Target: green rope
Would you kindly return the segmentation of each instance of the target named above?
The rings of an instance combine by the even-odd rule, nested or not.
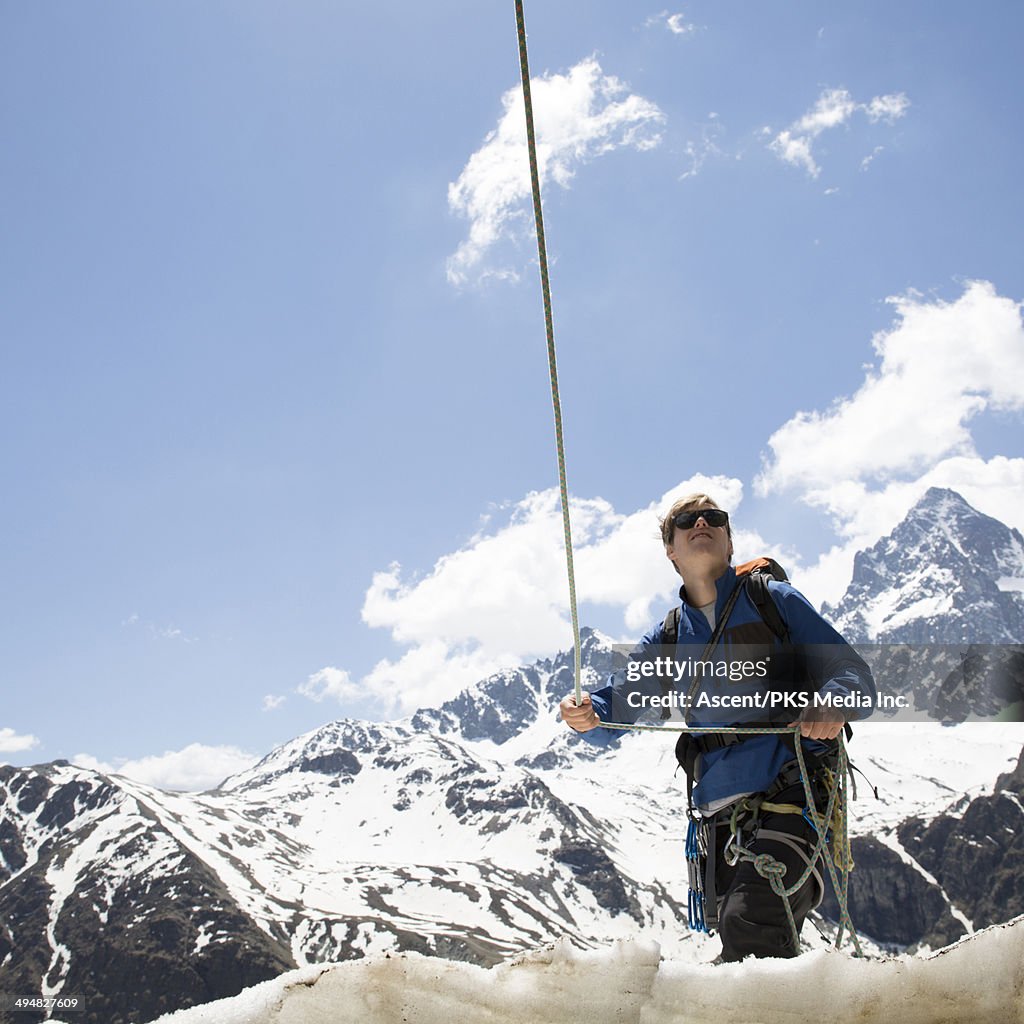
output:
[[[739,845],[735,847],[738,857],[752,862],[757,873],[767,879],[773,891],[782,899],[796,948],[799,949],[799,934],[790,904],[790,897],[806,883],[819,859],[823,861],[829,873],[839,908],[839,922],[833,946],[838,949],[848,928],[856,956],[864,956],[848,908],[849,873],[852,866],[847,825],[847,794],[846,779],[850,771],[844,739],[840,733],[836,767],[825,811],[819,815],[812,792],[801,743],[796,736],[795,747],[807,808],[818,836],[817,841],[809,856],[808,866],[789,888],[784,885],[785,865],[769,854],[757,854]],[[838,809],[842,824],[841,835],[833,838],[833,853],[829,855],[827,839],[828,827]],[[739,811],[744,807],[742,801],[733,814],[731,826],[734,833]],[[784,731],[778,730],[726,729],[716,731],[729,732]]]
[[[544,229],[529,72],[526,36],[522,0],[515,0],[515,5],[531,179],[541,280],[556,442],[558,471],[574,645],[575,677],[575,697],[577,705],[582,702],[581,673],[582,656],[575,584],[561,410],[558,385],[550,286]]]

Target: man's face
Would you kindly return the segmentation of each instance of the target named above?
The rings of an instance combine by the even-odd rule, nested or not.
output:
[[[674,528],[671,542],[666,547],[666,553],[684,579],[698,575],[706,575],[716,578],[726,570],[734,550],[726,526],[710,527],[703,517],[699,517],[690,529]],[[716,506],[706,505],[701,508],[712,508]]]

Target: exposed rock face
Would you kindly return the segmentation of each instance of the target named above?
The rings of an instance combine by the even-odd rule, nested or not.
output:
[[[1005,921],[1024,912],[1024,763],[1023,753],[1015,771],[1000,777],[992,794],[972,800],[960,815],[946,814],[928,823],[911,818],[898,830],[901,843],[920,865],[934,877],[950,901],[978,928]],[[925,933],[924,941],[934,946],[940,944],[942,931]]]
[[[421,709],[412,717],[412,727],[419,729],[428,729],[442,735],[454,734],[467,741],[488,740],[500,745],[518,736],[541,716],[555,710],[560,700],[574,688],[574,658],[571,650],[550,659],[542,659],[527,667],[506,670],[481,681],[436,709]],[[581,633],[582,660],[581,674],[588,683],[599,686],[612,670],[612,651],[593,630],[582,628]]]
[[[83,997],[91,1020],[119,1023],[228,996],[295,966],[288,946],[259,928],[239,907],[210,868],[183,846],[145,808],[103,777],[57,763],[36,769],[0,768],[0,991],[33,994],[61,991]],[[18,1013],[18,1021],[42,1020],[42,1014]]]
[[[965,932],[964,926],[951,914],[948,902],[937,887],[902,859],[900,854],[874,837],[854,837],[851,844],[855,867],[849,882],[849,911],[856,928],[882,946],[898,948],[916,945],[926,936],[942,933],[945,937],[938,945],[953,941]],[[836,923],[839,917],[838,905],[826,874],[826,883],[829,890],[819,909],[823,917]]]
[[[884,946],[905,947],[925,944],[935,949],[954,941],[968,931],[965,921],[975,930],[1012,919],[1024,912],[1024,750],[1014,771],[998,777],[993,793],[958,802],[949,811],[927,821],[913,816],[902,823],[886,845],[873,836],[854,837],[851,846],[856,867],[850,881],[850,913],[858,929]],[[824,917],[836,922],[839,908],[831,891],[819,910]]]
[[[849,641],[904,644],[1024,644],[1024,538],[1019,532],[976,510],[954,491],[931,487],[892,533],[855,557],[852,580],[842,599],[834,607],[826,605],[822,611]]]

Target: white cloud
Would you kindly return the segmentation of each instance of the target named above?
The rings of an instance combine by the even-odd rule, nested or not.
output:
[[[898,315],[894,328],[877,333],[872,343],[881,365],[868,370],[863,384],[852,397],[837,400],[827,412],[800,412],[770,437],[772,454],[756,482],[760,494],[798,486],[818,495],[861,479],[884,481],[899,475],[919,475],[947,456],[975,454],[967,423],[985,409],[1018,411],[1024,408],[1024,328],[1018,303],[997,295],[990,282],[971,282],[956,302],[928,301],[915,293],[888,299]]]
[[[861,161],[861,170],[867,170],[878,155],[884,151],[884,146],[878,145],[880,146],[875,146],[871,153]]]
[[[846,89],[829,89],[822,92],[814,106],[793,124],[776,134],[768,147],[785,162],[802,168],[813,178],[821,173],[813,154],[813,142],[824,132],[848,123],[856,112],[862,112],[872,124],[882,120],[891,125],[906,113],[911,102],[904,93],[875,96],[867,103],[857,103]]]
[[[797,553],[767,543],[736,518],[735,562],[766,554],[777,556],[812,601],[835,600],[849,581],[853,554],[891,530],[928,486],[952,487],[983,512],[1024,528],[1024,459],[978,456],[967,426],[981,410],[1024,411],[1024,328],[1018,303],[997,295],[991,283],[973,282],[951,303],[912,294],[889,300],[895,311],[894,324],[873,339],[879,366],[867,368],[861,388],[823,412],[800,412],[769,438],[770,453],[754,485],[761,496],[784,491],[831,515],[839,543],[814,565],[804,566]],[[560,509],[556,490],[531,494],[492,517],[459,549],[438,559],[429,574],[409,578],[397,563],[374,575],[361,612],[367,625],[387,630],[403,651],[396,659],[384,659],[359,680],[340,667],[323,668],[298,689],[313,700],[376,700],[385,714],[438,704],[492,671],[569,648],[571,640]],[[571,500],[577,590],[584,624],[598,607],[622,617],[619,635],[629,641],[659,619],[680,585],[660,546],[657,517],[683,492],[704,489],[733,512],[743,503],[743,484],[735,478],[693,476],[640,508],[622,514],[599,497]]]
[[[723,152],[718,143],[723,131],[721,124],[716,113],[712,112],[708,115],[709,119],[708,123],[701,125],[701,138],[699,142],[691,140],[686,143],[686,152],[690,162],[689,168],[680,176],[680,180],[686,180],[697,176],[709,158],[724,156]]]
[[[794,137],[790,131],[783,131],[768,145],[782,160],[795,166],[802,166],[813,178],[818,176],[820,169],[813,158],[810,138]]]
[[[0,753],[18,753],[32,749],[39,745],[38,737],[29,734],[19,735],[12,729],[8,727],[0,728]]]
[[[71,759],[73,764],[107,774],[118,774],[157,788],[184,791],[201,791],[213,788],[229,776],[251,767],[260,758],[232,746],[210,746],[194,742],[181,750],[135,759],[122,759],[113,764],[100,761],[86,753],[79,754]]]
[[[389,630],[394,641],[407,649],[397,660],[384,659],[357,682],[343,668],[326,668],[310,677],[299,691],[314,700],[333,698],[341,702],[373,697],[389,714],[443,702],[471,683],[499,669],[571,647],[572,639],[558,491],[554,489],[528,495],[498,517],[493,517],[460,549],[439,559],[427,576],[407,580],[398,564],[374,576],[364,602],[362,617],[368,625]],[[579,603],[611,609],[621,616],[623,638],[635,639],[658,619],[671,602],[680,583],[661,547],[658,518],[676,497],[693,490],[707,491],[726,507],[736,509],[742,501],[742,483],[733,478],[695,476],[639,509],[623,515],[601,498],[571,500],[575,571]],[[763,553],[767,549],[758,535],[738,530],[735,539],[737,561]]]
[[[115,768],[109,763],[103,762],[89,754],[85,753],[80,753],[71,758],[71,763],[79,767],[106,774],[111,774],[115,773]]]
[[[666,24],[668,28],[673,34],[682,35],[688,35],[693,33],[696,27],[693,23],[686,23],[684,15],[681,12],[670,15],[666,18]]]
[[[438,639],[429,639],[415,644],[397,660],[383,659],[361,680],[359,696],[375,698],[389,713],[407,713],[420,707],[439,705],[473,683],[502,669],[520,664],[526,659],[510,654],[492,655],[480,646],[473,646],[471,641],[457,645]],[[563,648],[571,645],[571,641],[558,645]]]
[[[904,116],[910,105],[908,97],[903,93],[874,97],[864,108],[866,114],[873,123],[883,119],[886,123],[892,124],[898,119]]]
[[[621,146],[646,151],[661,142],[657,128],[665,119],[657,105],[633,93],[617,78],[604,74],[596,58],[589,57],[571,68],[567,74],[540,75],[530,80],[537,140],[538,165],[542,186],[553,182],[566,189],[580,166]],[[485,256],[500,240],[511,239],[532,222],[531,192],[522,91],[517,85],[502,96],[503,113],[496,128],[489,133],[480,149],[472,154],[457,181],[448,186],[449,209],[470,221],[469,234],[449,259],[447,271],[450,283],[463,284],[471,277],[515,278],[516,272],[509,268],[490,269],[482,266]]]
[[[128,617],[120,622],[122,627],[131,628],[142,626],[151,638],[161,640],[174,640],[189,644],[194,642],[199,638],[186,635],[182,629],[172,624],[159,625],[151,621],[142,621],[138,613],[133,613]]]
[[[672,34],[685,36],[693,34],[696,29],[695,25],[686,21],[685,15],[681,12],[677,13],[671,13],[667,10],[663,10],[659,14],[648,17],[645,22],[645,27],[663,26]]]
[[[989,282],[970,282],[956,301],[928,300],[914,293],[888,300],[897,313],[893,326],[872,339],[879,365],[868,367],[862,385],[852,396],[839,399],[825,412],[800,412],[774,433],[768,443],[771,451],[754,486],[759,495],[795,490],[806,503],[829,513],[841,543],[800,577],[810,598],[835,601],[848,581],[854,553],[890,531],[929,486],[951,487],[981,510],[1015,526],[1024,527],[1024,459],[999,456],[985,460],[976,451],[970,429],[971,421],[984,411],[1019,412],[1024,410],[1024,325],[1019,304],[998,294]]]
[[[172,625],[166,625],[168,626],[154,627],[153,633],[158,639],[179,640],[185,643],[191,643],[195,641],[195,637],[186,636],[180,628]]]
[[[272,711],[282,706],[286,702],[286,697],[281,695],[265,695],[262,702],[262,711]]]
[[[858,106],[847,91],[842,89],[830,89],[823,92],[812,109],[802,116],[792,127],[796,133],[814,138],[826,130],[845,123],[855,111]]]
[[[318,703],[327,698],[333,698],[339,701],[355,700],[360,694],[358,684],[343,670],[328,667],[310,675],[307,681],[297,686],[297,692]]]

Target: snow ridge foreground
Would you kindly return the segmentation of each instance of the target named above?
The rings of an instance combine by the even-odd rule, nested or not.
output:
[[[829,950],[814,951],[790,961],[760,961],[712,966],[660,960],[658,944],[625,939],[599,950],[581,951],[565,941],[489,969],[408,953],[303,968],[249,989],[236,997],[162,1016],[155,1024],[423,1024],[731,1024],[796,1024],[807,1021],[856,1024],[1022,1024],[1024,1020],[1024,915],[1007,924],[993,926],[925,958],[862,960]]]

